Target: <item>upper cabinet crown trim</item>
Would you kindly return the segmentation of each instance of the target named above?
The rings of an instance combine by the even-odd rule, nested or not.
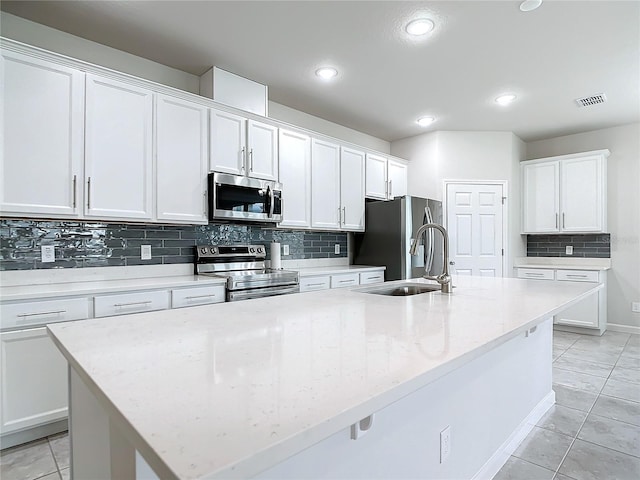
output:
[[[610,155],[610,151],[607,149],[600,149],[602,150],[597,150],[556,156],[539,158],[528,160],[521,162],[521,164],[540,162],[546,162],[560,160],[564,160],[576,158],[582,158],[590,156],[602,156],[606,158]]]

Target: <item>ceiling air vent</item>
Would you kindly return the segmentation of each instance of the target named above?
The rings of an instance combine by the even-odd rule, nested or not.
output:
[[[600,104],[606,102],[606,95],[603,93],[598,94],[586,97],[579,98],[575,100],[579,107],[585,107]]]

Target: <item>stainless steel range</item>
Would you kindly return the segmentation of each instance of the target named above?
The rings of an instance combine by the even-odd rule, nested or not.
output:
[[[299,292],[299,275],[297,271],[277,270],[265,268],[266,249],[264,245],[201,245],[196,247],[196,254],[195,273],[199,275],[206,275],[226,278],[226,301],[234,301]]]

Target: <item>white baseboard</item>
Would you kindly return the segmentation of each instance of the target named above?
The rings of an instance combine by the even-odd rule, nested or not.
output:
[[[640,326],[631,326],[627,325],[617,324],[608,323],[607,325],[607,329],[612,331],[626,333],[636,334],[640,334]]]
[[[552,389],[549,394],[542,399],[539,403],[521,423],[509,437],[472,478],[472,480],[488,480],[493,478],[500,470],[537,423],[542,417],[555,403],[555,393]]]

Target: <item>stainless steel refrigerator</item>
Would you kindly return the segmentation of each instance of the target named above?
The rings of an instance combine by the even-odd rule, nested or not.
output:
[[[371,201],[366,203],[365,222],[365,232],[354,234],[354,264],[386,266],[385,281],[422,277],[425,273],[425,265],[428,275],[437,275],[442,272],[443,260],[443,249],[442,238],[432,228],[424,233],[417,255],[412,257],[409,251],[414,234],[423,223],[437,223],[442,225],[442,201],[406,196],[389,201]]]

